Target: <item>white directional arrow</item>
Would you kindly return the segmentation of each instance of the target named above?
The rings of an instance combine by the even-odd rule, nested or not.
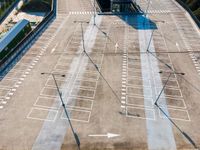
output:
[[[115,54],[119,46],[117,42],[115,45]]]
[[[52,54],[56,49],[57,45],[58,47],[58,42],[51,51]]]
[[[177,47],[179,51],[181,51],[180,48],[179,44],[176,42],[176,47]]]
[[[87,136],[94,137],[103,137],[112,138],[120,136],[119,134],[108,133],[106,134],[99,134],[89,135]]]

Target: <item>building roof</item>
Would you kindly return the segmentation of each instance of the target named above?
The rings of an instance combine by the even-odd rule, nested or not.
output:
[[[21,20],[16,24],[14,25],[10,31],[9,30],[1,40],[0,38],[0,52],[13,40],[16,36],[29,22],[28,20],[24,19],[22,20]]]

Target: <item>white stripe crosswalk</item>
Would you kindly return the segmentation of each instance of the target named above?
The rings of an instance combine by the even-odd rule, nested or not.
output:
[[[171,11],[169,10],[148,10],[148,12],[146,12],[151,14],[152,13],[162,13],[160,14],[164,13],[162,14],[167,13],[171,13]]]
[[[94,14],[94,12],[88,11],[70,11],[69,14],[74,15],[85,15]]]

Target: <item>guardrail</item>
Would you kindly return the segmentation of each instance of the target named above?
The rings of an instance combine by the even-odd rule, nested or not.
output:
[[[198,26],[200,29],[200,21],[198,19],[193,13],[190,9],[185,3],[180,0],[176,0],[183,8],[187,10],[187,11],[195,22]]]
[[[0,18],[0,24],[4,21],[7,16],[8,16],[15,6],[20,0],[15,0],[17,1],[13,2],[13,4],[8,8],[7,9]]]
[[[25,54],[28,49],[27,47],[30,43],[32,41],[36,38],[43,29],[53,18],[56,14],[56,1],[58,0],[52,0],[52,5],[51,10],[42,21],[42,22],[37,25],[21,42],[17,44],[15,48],[5,57],[1,60],[0,61],[0,80],[4,77],[7,72],[11,69],[11,65],[12,67],[23,55],[24,54]]]

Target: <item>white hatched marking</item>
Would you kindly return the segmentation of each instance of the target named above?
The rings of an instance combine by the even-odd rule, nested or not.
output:
[[[120,107],[125,109],[125,106],[124,105],[120,105],[122,106]]]
[[[121,101],[122,104],[125,104],[125,101]]]
[[[78,12],[74,11],[70,11],[69,14],[74,15],[84,15],[93,14],[95,12],[89,11],[82,11]]]
[[[8,95],[12,96],[14,93],[8,93]]]
[[[122,98],[121,96],[121,99],[125,99],[127,98],[123,96]]]
[[[7,104],[7,101],[3,101],[0,103],[4,104]]]

